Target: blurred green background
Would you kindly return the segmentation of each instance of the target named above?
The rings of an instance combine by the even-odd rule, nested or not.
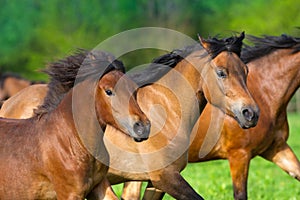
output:
[[[285,33],[294,35],[297,31],[296,27],[300,25],[300,5],[299,0],[208,0],[175,0],[171,1],[151,0],[91,0],[87,1],[79,0],[0,0],[0,68],[1,72],[9,71],[18,73],[31,80],[46,80],[46,76],[38,72],[48,62],[56,60],[69,54],[77,47],[90,49],[110,36],[129,29],[148,26],[163,27],[176,30],[196,39],[197,32],[205,37],[219,34],[229,36],[234,31],[245,31],[249,34],[259,35],[266,34],[278,35]],[[129,66],[140,63],[150,62],[159,52],[145,52],[140,56],[131,56],[124,62]]]

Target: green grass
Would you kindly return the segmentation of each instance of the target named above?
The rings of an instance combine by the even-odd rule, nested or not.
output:
[[[251,160],[248,182],[248,199],[251,200],[293,200],[300,199],[300,183],[291,177],[274,164],[259,157],[257,157]],[[226,160],[217,160],[208,162],[189,164],[182,173],[182,174],[195,190],[206,199],[215,199],[224,200],[233,199],[233,193],[228,161]],[[288,143],[292,148],[297,156],[300,157],[300,114],[289,114],[290,135]],[[117,194],[120,195],[122,190],[122,185],[118,185],[113,187]],[[168,195],[165,195],[164,200],[169,200],[174,199]]]

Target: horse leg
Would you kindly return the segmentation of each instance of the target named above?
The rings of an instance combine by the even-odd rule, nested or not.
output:
[[[154,187],[167,193],[176,199],[185,200],[192,200],[190,199],[197,200],[203,200],[203,198],[198,194],[195,191],[186,181],[180,174],[178,171],[166,167],[164,169],[152,172],[149,172],[150,179]]]
[[[124,200],[140,200],[140,196],[142,184],[142,182],[138,181],[132,181],[128,182],[125,182],[124,185],[121,199]],[[163,198],[164,194],[165,193],[153,187],[154,186],[150,183],[148,183],[146,190],[143,197],[143,200],[160,200]]]
[[[140,200],[140,196],[142,184],[142,182],[138,181],[131,181],[129,182],[125,182],[124,185],[122,194],[121,199],[126,200]]]
[[[232,179],[234,194],[234,199],[237,200],[246,200],[247,198],[247,184],[249,168],[251,157],[248,152],[242,149],[239,150],[230,152],[228,158],[230,166],[230,171]]]
[[[94,187],[92,191],[88,194],[86,198],[89,200],[118,200],[118,198],[112,189],[110,184],[106,177],[99,183],[99,184]]]
[[[152,183],[150,182],[149,182],[145,191],[143,198],[143,200],[159,200],[163,199],[163,197],[165,193],[160,190],[157,189],[153,187]]]
[[[299,181],[300,181],[300,163],[297,157],[289,146],[286,142],[287,141],[282,140],[281,142],[278,142],[261,155],[264,158],[274,163],[291,176]]]

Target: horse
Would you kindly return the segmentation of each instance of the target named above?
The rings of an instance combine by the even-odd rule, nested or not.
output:
[[[0,76],[0,101],[1,103],[21,90],[31,85],[35,84],[42,83],[42,81],[31,81],[27,80],[16,74],[10,73],[1,73]]]
[[[249,71],[247,85],[249,89],[260,108],[260,118],[256,127],[248,130],[241,129],[235,121],[230,118],[226,117],[223,126],[218,127],[214,130],[220,130],[219,133],[208,129],[208,125],[211,120],[211,113],[214,113],[216,122],[223,114],[212,105],[208,104],[197,122],[202,129],[195,129],[193,134],[196,134],[194,141],[191,144],[189,151],[189,162],[199,162],[217,159],[228,159],[232,178],[234,194],[234,199],[247,199],[247,183],[250,161],[256,156],[260,156],[265,159],[274,163],[294,178],[300,181],[300,164],[297,157],[287,143],[289,132],[289,128],[287,118],[287,106],[290,100],[299,87],[300,83],[300,38],[284,35],[279,36],[271,36],[259,37],[249,36],[249,39],[255,46],[246,46],[242,51],[241,59],[248,65]],[[215,143],[208,144],[203,148],[204,137],[215,138],[217,134],[221,135]]]
[[[188,154],[190,163],[201,162],[219,159],[226,159],[229,161],[234,193],[234,199],[247,199],[247,184],[250,162],[255,156],[259,156],[275,164],[292,177],[300,181],[300,164],[297,157],[287,142],[289,134],[289,128],[287,118],[287,106],[292,97],[299,87],[300,83],[300,38],[293,37],[289,35],[257,37],[249,35],[249,40],[254,44],[251,46],[247,46],[242,49],[241,58],[247,65],[249,69],[247,84],[250,91],[260,108],[260,117],[257,126],[248,130],[242,130],[232,118],[225,116],[218,108],[208,103],[197,122],[199,128],[195,127],[192,133],[194,139],[191,143]],[[142,183],[126,183],[124,190],[126,197],[133,196],[139,196],[139,189]],[[213,121],[214,127],[209,126]]]
[[[46,97],[48,90],[48,85],[46,84],[36,84],[27,87],[23,89],[11,97],[4,101],[0,110],[0,117],[19,119],[24,119],[32,117],[35,113],[33,111],[43,104],[44,98]],[[31,94],[26,97],[24,97],[24,94]]]
[[[139,180],[150,181],[155,187],[160,189],[177,199],[202,199],[184,179],[179,173],[187,165],[187,156],[191,130],[207,100],[238,121],[241,127],[248,128],[255,126],[259,115],[259,109],[249,93],[245,83],[248,71],[247,67],[239,58],[244,32],[239,35],[222,39],[212,38],[205,40],[199,36],[200,43],[179,49],[155,59],[151,65],[142,71],[132,72],[127,75],[141,87],[137,91],[137,99],[141,108],[151,121],[151,131],[149,139],[141,143],[134,143],[111,126],[107,126],[104,136],[104,141],[110,155],[119,155],[110,160],[108,178],[110,182],[114,184],[130,180]],[[97,195],[94,190],[88,196],[93,197]],[[24,100],[28,92],[21,94]]]
[[[124,75],[124,65],[110,54],[100,51],[88,51],[80,50],[76,54],[51,64],[45,71],[51,78],[47,95],[43,103],[35,111],[33,117],[26,119],[14,119],[0,118],[0,156],[1,160],[0,169],[0,199],[83,199],[94,187],[103,188],[104,193],[99,195],[104,195],[108,183],[105,177],[108,167],[109,157],[103,143],[103,131],[107,125],[115,127],[128,137],[140,142],[148,138],[150,131],[150,122],[138,105],[135,96],[136,84]],[[107,163],[100,162],[105,159]]]

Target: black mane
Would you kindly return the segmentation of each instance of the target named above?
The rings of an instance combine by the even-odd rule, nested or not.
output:
[[[182,60],[192,53],[199,50],[203,49],[199,42],[195,44],[188,46],[182,49],[176,49],[171,52],[161,56],[153,60],[151,64],[145,69],[132,72],[129,72],[129,77],[134,81],[141,87],[152,83],[158,80],[178,64]],[[235,54],[240,55],[242,45],[242,41],[241,37],[232,36],[224,39],[219,39],[216,37],[211,38],[205,41],[209,43],[211,52],[208,52],[212,59],[216,56],[223,51],[227,51],[237,53]],[[203,54],[203,56],[207,55],[206,50]]]
[[[122,62],[116,60],[114,56],[108,53],[101,51],[96,51],[78,50],[75,54],[67,57],[56,62],[49,64],[47,68],[43,71],[50,76],[50,81],[48,85],[48,91],[43,104],[37,108],[34,112],[37,116],[48,112],[54,110],[60,102],[68,91],[72,89],[74,85],[88,78],[98,79],[105,74],[113,70],[119,70],[125,73],[125,68]]]
[[[158,80],[173,68],[182,60],[194,51],[202,49],[202,48],[198,42],[197,44],[188,46],[182,49],[178,49],[174,50],[171,52],[154,59],[150,65],[146,68],[145,69],[132,72],[129,72],[128,75],[133,81],[137,83],[138,86],[144,86],[155,82]]]
[[[256,37],[251,35],[247,35],[247,39],[252,43],[253,43],[253,46],[245,45],[246,46],[242,49],[241,58],[244,63],[247,63],[264,56],[269,54],[279,49],[286,49],[291,48],[293,49],[292,53],[295,53],[300,51],[300,38],[297,38],[283,34],[280,36],[272,36]]]
[[[217,37],[210,38],[204,41],[209,43],[209,48],[208,53],[210,54],[212,58],[214,58],[219,54],[224,51],[232,52],[237,54],[240,57],[242,47],[243,43],[244,35],[244,31],[240,37],[234,36],[222,39],[218,39]]]

